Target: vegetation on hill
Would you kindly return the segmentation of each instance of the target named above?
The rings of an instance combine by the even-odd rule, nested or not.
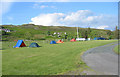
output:
[[[10,32],[8,32],[2,31],[2,40],[7,40],[9,41],[22,39],[29,40],[48,40],[61,39],[65,39],[69,40],[73,38],[76,38],[77,36],[76,31],[76,27],[72,27],[58,26],[45,26],[30,24],[24,24],[22,25],[17,25],[19,26],[11,25],[2,25],[2,29],[8,29],[12,31]],[[79,26],[79,37],[84,38],[91,38],[93,39],[95,37],[103,37],[107,39],[112,39],[117,38],[117,30],[113,31],[107,30],[98,29],[94,29],[89,27],[90,28],[80,28]]]

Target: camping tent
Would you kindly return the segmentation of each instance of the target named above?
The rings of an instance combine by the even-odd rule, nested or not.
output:
[[[71,39],[73,40],[69,40],[72,42],[77,41],[75,39]]]
[[[55,43],[64,43],[64,42],[60,40]]]
[[[56,42],[55,41],[51,41],[50,44],[56,44]]]
[[[105,38],[99,37],[95,37],[94,40],[105,40]]]
[[[24,40],[18,40],[17,44],[15,44],[17,45],[12,47],[14,48],[21,47],[25,47],[26,46],[24,42],[22,41]]]
[[[33,42],[34,43],[31,43],[29,47],[40,47],[37,43]]]

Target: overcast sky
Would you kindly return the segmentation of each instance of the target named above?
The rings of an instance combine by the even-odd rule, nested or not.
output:
[[[0,12],[1,15],[2,13],[2,24],[9,24],[18,25],[30,23],[38,25],[51,26],[70,26],[72,27],[77,26],[85,28],[88,27],[100,29],[105,29],[114,30],[116,25],[118,25],[118,21],[117,23],[118,17],[118,3],[116,2],[3,2],[2,5],[2,12]]]

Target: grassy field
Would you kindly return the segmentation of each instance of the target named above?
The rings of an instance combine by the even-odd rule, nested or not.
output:
[[[118,44],[114,49],[115,53],[120,54],[120,51],[118,51]],[[120,45],[119,46],[120,48]]]
[[[45,44],[38,41],[36,42],[43,47],[35,48],[24,47],[22,48],[13,48],[16,42],[3,42],[2,45],[3,48],[2,53],[2,71],[3,75],[54,75],[63,73],[68,71],[73,70],[84,67],[86,65],[81,59],[80,55],[82,55],[82,53],[91,48],[103,45],[114,42],[118,42],[115,40],[101,40],[97,41],[90,41],[72,42],[67,42],[60,44],[53,44],[55,45]],[[30,45],[31,42],[25,41],[25,43],[27,46]]]

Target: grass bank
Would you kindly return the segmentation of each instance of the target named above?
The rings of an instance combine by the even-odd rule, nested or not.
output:
[[[118,50],[120,46],[120,45],[115,46],[114,51],[115,53],[120,54],[120,50]],[[119,47],[118,46],[119,46]]]
[[[85,65],[84,63],[81,59],[80,55],[84,52],[91,48],[93,48],[99,46],[100,46],[114,42],[118,42],[115,40],[97,40],[95,41],[90,41],[72,42],[67,42],[60,44],[55,44],[53,45],[41,43],[38,40],[37,43],[43,47],[35,48],[24,47],[22,48],[12,48],[15,44],[15,42],[3,42],[2,44],[3,48],[2,53],[2,69],[3,75],[54,75],[58,74],[72,70],[79,69],[77,68],[81,68]],[[30,45],[31,42],[30,41],[28,42],[25,41],[25,42],[27,46]]]

